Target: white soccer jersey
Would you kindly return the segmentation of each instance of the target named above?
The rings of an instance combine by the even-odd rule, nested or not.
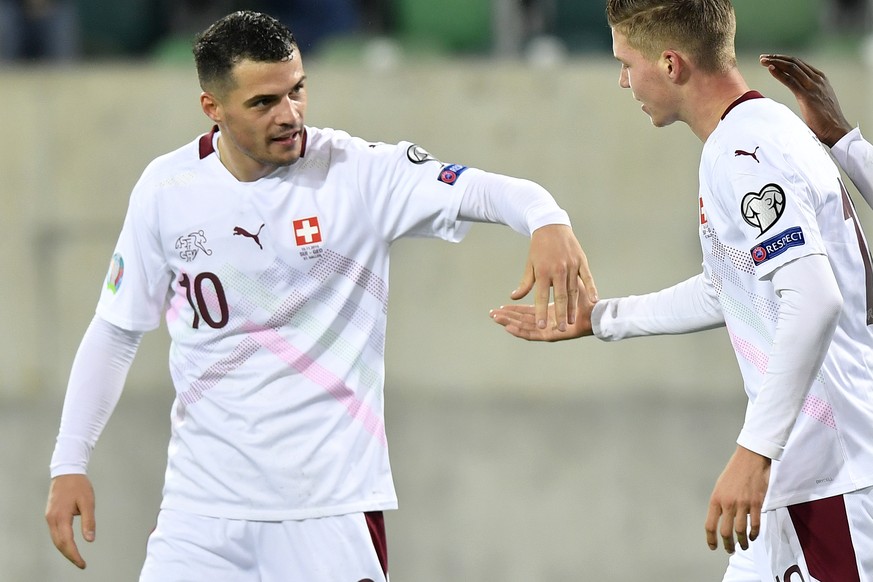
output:
[[[811,131],[787,107],[750,93],[729,110],[704,145],[700,167],[700,237],[704,255],[704,271],[716,292],[750,401],[745,430],[749,430],[749,419],[760,415],[755,402],[767,372],[780,303],[768,278],[777,268],[801,257],[814,254],[827,255],[845,303],[823,364],[809,392],[779,461],[774,460],[765,510],[856,490],[873,484],[873,335],[869,326],[873,321],[873,282],[868,249],[836,167]]]
[[[467,177],[480,170],[439,163],[418,146],[368,143],[340,131],[308,127],[302,159],[255,182],[238,182],[223,166],[215,150],[215,131],[151,163],[136,185],[97,310],[99,316],[122,328],[145,331],[156,327],[164,313],[171,338],[170,369],[176,391],[162,507],[210,516],[255,520],[289,520],[397,507],[389,464],[383,415],[383,362],[388,294],[389,246],[402,236],[438,237],[458,242],[470,225],[456,220]]]

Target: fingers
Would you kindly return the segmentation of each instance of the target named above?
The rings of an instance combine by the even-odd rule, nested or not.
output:
[[[761,525],[761,516],[760,511],[753,511],[750,516],[749,541],[753,541],[757,539],[760,533]]]
[[[79,551],[74,539],[73,530],[73,515],[69,514],[68,518],[63,518],[53,515],[46,517],[49,524],[50,534],[53,542],[56,547],[68,560],[81,569],[85,568],[86,564]]]
[[[790,57],[784,57],[779,55],[761,56],[760,61],[762,65],[767,66],[768,70],[773,77],[782,83],[794,93],[809,85],[810,80],[808,74]]]
[[[79,504],[81,527],[81,532],[85,540],[89,542],[93,542],[96,536],[95,502],[93,497],[82,500]]]
[[[540,331],[536,326],[534,308],[528,305],[510,305],[491,310],[490,315],[493,320],[500,325],[502,325],[507,332],[516,337],[527,340],[533,340],[542,339]]]
[[[794,57],[782,55],[761,55],[760,60],[762,65],[767,66],[772,76],[793,90],[801,88],[808,91],[814,89],[820,85],[825,78],[824,73],[801,59]]]
[[[578,272],[578,276],[581,281],[591,303],[596,303],[598,300],[598,294],[594,279],[590,269],[587,257],[583,251],[582,260]]]
[[[81,532],[87,542],[94,541],[96,529],[94,493],[87,476],[76,474],[56,476],[51,482],[45,516],[53,543],[67,559],[82,570],[87,566],[78,549],[73,531],[74,516],[81,516]]]
[[[760,513],[756,514],[750,511],[737,510],[730,508],[722,508],[719,504],[711,502],[705,525],[706,537],[708,547],[712,550],[716,550],[719,544],[717,540],[721,539],[722,545],[728,554],[734,554],[737,545],[744,550],[748,550],[750,542],[755,540],[760,532]],[[751,528],[747,520],[751,516]]]
[[[737,544],[744,550],[748,550],[747,525],[747,513],[743,512],[738,512],[734,519],[733,523],[729,525],[734,529],[731,533],[731,549],[727,552],[732,554],[735,548],[733,543],[735,534]],[[727,546],[724,547],[727,551]]]
[[[535,297],[534,295],[536,324],[538,329],[545,330],[549,324],[548,319],[548,309],[550,300],[551,288],[551,281],[538,280],[535,287]],[[557,298],[558,290],[556,287],[555,310],[557,325],[561,326],[562,332],[566,327],[566,288],[564,287],[562,299]]]
[[[547,328],[548,320],[548,311],[553,281],[549,279],[540,278],[536,275],[530,261],[526,267],[525,273],[518,287],[510,295],[513,300],[521,299],[534,289],[535,324],[538,329],[543,330]],[[566,322],[566,306],[567,296],[566,287],[557,286],[555,294],[563,293],[563,318],[557,316],[557,321]],[[556,296],[555,314],[559,313],[558,300]],[[563,288],[563,292],[558,290]]]
[[[548,310],[550,290],[553,291],[554,303],[554,313],[555,321],[553,322],[559,331],[566,331],[567,327],[567,322],[573,322],[570,318],[571,311],[575,315],[575,298],[579,292],[573,294],[574,300],[571,306],[570,297],[570,291],[571,285],[566,271],[557,274],[551,282],[547,281],[543,283],[545,299],[545,310],[548,317]],[[575,274],[572,278],[575,283],[576,279]]]
[[[705,523],[705,528],[707,544],[710,550],[716,550],[718,547],[718,542],[716,532],[721,511],[720,506],[714,503],[710,503],[709,509]]]
[[[517,300],[523,298],[530,292],[533,287],[535,279],[534,276],[534,271],[529,260],[525,268],[524,274],[518,286],[510,295],[513,300]]]

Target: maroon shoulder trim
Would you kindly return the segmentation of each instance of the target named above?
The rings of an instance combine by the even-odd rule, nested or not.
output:
[[[301,149],[300,153],[300,157],[303,158],[305,155],[307,143],[308,135],[306,127],[304,127],[303,130]]]
[[[215,135],[218,130],[218,126],[216,124],[210,132],[200,137],[199,144],[199,156],[201,160],[215,152],[213,144]]]
[[[763,98],[764,96],[760,93],[754,90],[750,90],[738,98],[729,105],[722,115],[721,117],[722,121],[732,109],[741,103],[750,100],[754,99]]]

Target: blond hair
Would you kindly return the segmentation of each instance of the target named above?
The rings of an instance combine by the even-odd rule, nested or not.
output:
[[[722,73],[736,66],[734,43],[736,20],[731,0],[607,0],[607,18],[609,26],[626,37],[630,45],[651,60],[657,60],[663,51],[671,48],[686,52],[695,64],[702,70],[713,73]]]

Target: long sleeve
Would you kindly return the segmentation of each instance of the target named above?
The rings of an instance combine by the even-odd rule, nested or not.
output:
[[[708,329],[725,325],[717,295],[703,272],[702,273],[671,287],[644,295],[600,300],[595,306],[591,317],[594,335],[602,340],[611,341],[647,335],[680,334]]]
[[[828,260],[824,255],[810,255],[788,263],[774,272],[772,281],[780,302],[776,330],[763,383],[754,402],[750,402],[744,426],[737,441],[741,446],[772,459],[779,459],[814,379],[824,360],[839,318],[842,306],[842,297]]]
[[[541,186],[531,181],[487,172],[476,172],[471,177],[472,181],[469,185],[461,202],[458,218],[462,220],[503,224],[528,237],[535,229],[551,224],[571,225],[567,212],[560,208],[551,195]]]
[[[95,316],[85,333],[73,362],[64,403],[59,432],[50,467],[52,477],[63,474],[86,473],[90,454],[120,398],[127,375],[134,358],[143,334],[124,330],[111,324],[98,316]]]
[[[849,177],[868,204],[873,208],[873,145],[864,139],[859,128],[855,128],[838,141],[831,149],[834,158]]]

